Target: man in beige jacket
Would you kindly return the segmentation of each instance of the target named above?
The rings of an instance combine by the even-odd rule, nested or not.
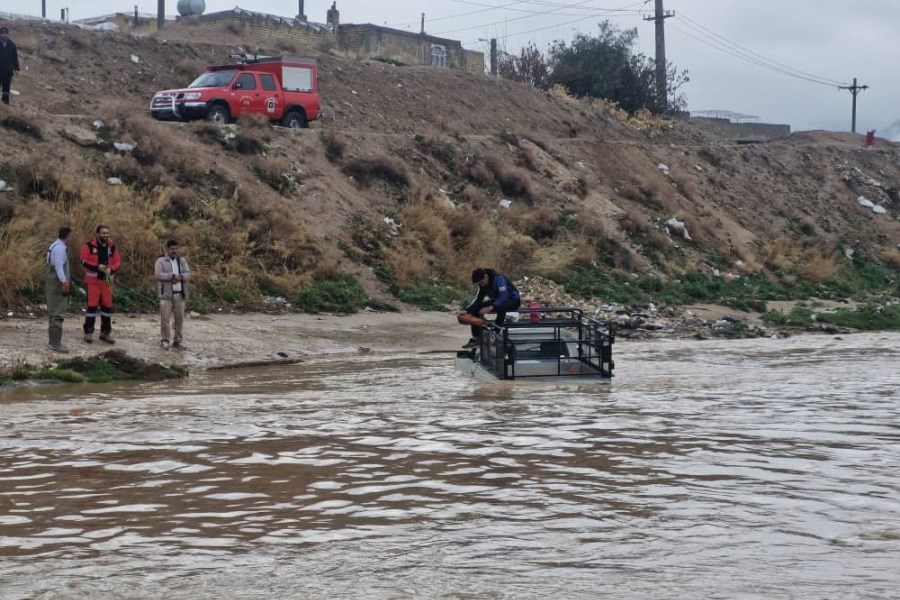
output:
[[[185,350],[183,343],[183,325],[187,292],[187,283],[191,277],[190,269],[186,260],[178,255],[178,241],[169,239],[166,244],[166,253],[157,259],[155,267],[155,276],[157,280],[160,302],[161,324],[161,349],[169,350],[171,341],[171,349]],[[174,319],[174,338],[171,338],[171,323]]]

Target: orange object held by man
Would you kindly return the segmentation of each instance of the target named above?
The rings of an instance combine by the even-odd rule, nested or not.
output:
[[[484,319],[464,312],[457,313],[457,322],[464,325],[477,326],[479,327],[484,325]]]

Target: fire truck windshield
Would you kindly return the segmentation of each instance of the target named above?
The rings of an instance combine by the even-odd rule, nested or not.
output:
[[[236,70],[225,70],[221,71],[213,71],[204,73],[191,83],[188,88],[195,88],[226,87],[231,81],[236,73]]]

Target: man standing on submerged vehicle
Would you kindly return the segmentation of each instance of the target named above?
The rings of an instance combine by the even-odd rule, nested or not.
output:
[[[520,293],[506,276],[498,273],[494,269],[477,268],[472,271],[471,281],[480,288],[475,298],[466,309],[467,314],[478,317],[482,317],[490,313],[496,313],[496,324],[501,325],[505,322],[506,313],[519,309],[521,304]],[[478,346],[482,330],[481,326],[471,325],[472,338],[463,348],[473,348]]]

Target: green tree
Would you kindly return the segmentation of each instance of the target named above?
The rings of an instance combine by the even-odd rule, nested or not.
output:
[[[657,114],[663,108],[657,105],[656,92],[655,61],[634,50],[638,34],[636,29],[621,30],[607,21],[600,23],[597,36],[577,35],[570,44],[558,40],[550,49],[549,65],[551,70],[550,83],[564,85],[574,96],[602,98],[617,102],[622,109],[632,112],[645,108]],[[683,95],[676,95],[678,88],[688,81],[687,71],[678,72],[671,62],[667,67],[667,95],[670,110],[683,110],[687,103]]]

